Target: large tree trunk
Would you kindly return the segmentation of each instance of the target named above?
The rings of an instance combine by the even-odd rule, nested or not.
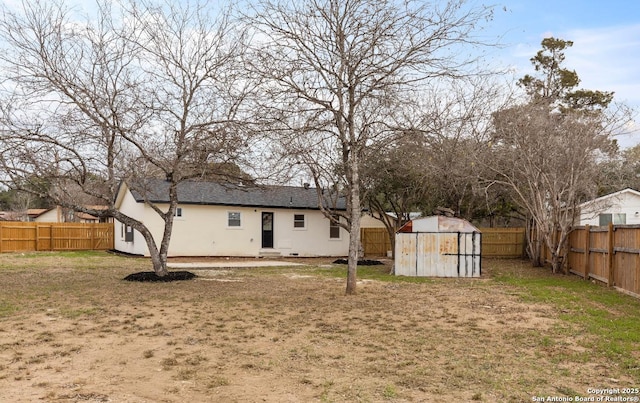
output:
[[[359,188],[354,186],[351,190],[351,194],[350,229],[350,234],[347,278],[346,295],[352,295],[356,293],[357,273],[357,266],[359,257],[360,241],[360,225],[361,217]]]
[[[350,203],[348,204],[350,220],[349,227],[350,237],[349,246],[348,265],[346,295],[353,295],[356,293],[357,275],[357,266],[359,258],[360,244],[360,237],[361,207],[360,192],[359,163],[358,156],[352,151],[349,160],[349,173],[351,186],[349,187],[350,197],[349,196]]]
[[[531,258],[532,266],[535,267],[543,267],[544,265],[544,261],[542,247],[542,242],[538,241],[534,241],[531,251],[532,253]]]
[[[559,272],[562,268],[562,257],[554,253],[553,255],[552,253],[552,262],[551,260],[552,268],[552,272],[555,274]]]
[[[532,267],[541,267],[544,265],[544,261],[542,247],[542,241],[541,237],[540,232],[537,227],[533,220],[528,220],[527,223],[528,228],[527,233],[528,237],[527,248],[527,252],[532,263]]]
[[[568,235],[570,228],[562,229],[556,233],[556,237],[554,237],[555,245],[555,251],[554,258],[552,262],[553,271],[556,273],[561,270],[563,274],[568,275],[569,273],[569,269],[567,260],[568,256],[568,251],[566,246],[568,239]]]
[[[167,261],[167,257],[160,254],[156,252],[151,254],[151,258],[153,266],[153,270],[157,276],[162,277],[168,274]]]
[[[162,277],[168,274],[167,261],[167,253],[165,252],[164,254],[157,248],[156,243],[151,233],[145,228],[141,233],[145,239],[150,255],[154,272],[160,277]]]
[[[155,239],[150,231],[143,223],[124,214],[114,208],[108,210],[112,217],[124,224],[130,226],[141,234],[145,241],[151,259],[153,270],[158,276],[162,277],[168,274],[167,261],[169,240],[173,223],[172,218],[168,224],[165,220],[165,227],[163,237],[163,246],[159,249]]]

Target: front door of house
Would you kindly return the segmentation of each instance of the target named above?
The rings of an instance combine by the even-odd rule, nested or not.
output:
[[[262,212],[262,248],[274,248],[274,238],[273,223],[274,213],[270,212]]]

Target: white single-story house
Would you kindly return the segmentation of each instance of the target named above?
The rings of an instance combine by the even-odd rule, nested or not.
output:
[[[283,186],[250,186],[230,185],[204,181],[185,181],[178,185],[178,203],[169,250],[169,256],[344,256],[348,254],[349,233],[331,222],[318,208],[319,199],[315,188]],[[116,209],[144,223],[151,231],[159,245],[162,237],[164,222],[147,202],[152,203],[167,211],[168,207],[168,182],[161,180],[149,180],[144,195],[122,183],[116,199]],[[147,256],[149,252],[142,234],[115,220],[115,249],[122,252]],[[344,199],[335,208],[345,210]]]
[[[628,188],[586,202],[579,205],[579,214],[578,225],[605,226],[612,222],[614,225],[631,224],[640,224],[640,192],[629,188]]]

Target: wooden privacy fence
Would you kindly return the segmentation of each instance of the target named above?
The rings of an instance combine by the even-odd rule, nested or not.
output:
[[[570,272],[581,276],[586,279],[595,279],[628,294],[640,297],[640,225],[615,225],[611,224],[607,227],[595,227],[585,226],[575,227],[569,235],[568,267]]]
[[[50,251],[91,250],[108,250],[114,248],[114,227],[112,223],[63,223],[17,222],[0,222],[0,252]]]
[[[482,257],[495,258],[518,258],[524,256],[525,242],[525,228],[480,228],[482,235],[481,239],[482,245]],[[361,228],[361,242],[363,246],[365,256],[386,256],[391,249],[391,244],[386,228]]]
[[[525,256],[525,228],[480,228],[482,235],[482,256],[490,258],[519,258]]]
[[[365,256],[388,256],[392,249],[388,232],[386,228],[361,228],[361,242],[363,246]]]

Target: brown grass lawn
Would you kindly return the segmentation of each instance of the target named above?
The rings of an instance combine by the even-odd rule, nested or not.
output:
[[[358,296],[345,296],[344,266],[329,266],[330,261],[312,260],[309,266],[282,268],[195,270],[196,280],[170,283],[134,283],[121,281],[128,274],[150,268],[148,261],[94,253],[0,254],[0,401],[5,402],[340,402],[418,402],[451,401],[518,402],[533,401],[535,397],[596,397],[591,388],[638,388],[640,384],[640,340],[634,323],[640,323],[640,304],[637,300],[572,277],[555,276],[520,261],[484,261],[482,279],[429,279],[417,282],[403,281],[384,275],[388,267],[363,268]]]

